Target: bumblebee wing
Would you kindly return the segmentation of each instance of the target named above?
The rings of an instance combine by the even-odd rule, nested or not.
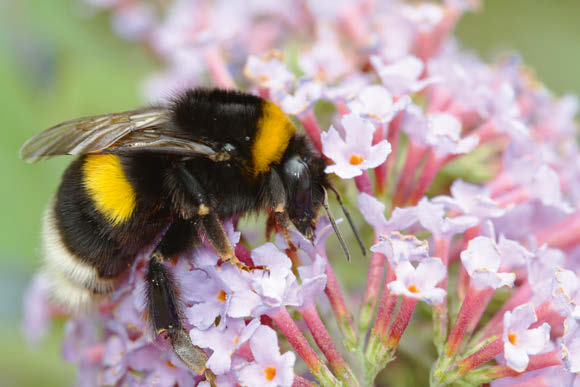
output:
[[[123,112],[78,118],[54,126],[34,136],[25,142],[20,151],[20,157],[29,162],[34,162],[59,155],[78,155],[106,151],[114,153],[122,153],[140,150],[157,152],[211,157],[217,153],[208,144],[178,137],[169,124],[170,112],[167,108],[159,107],[153,107]]]

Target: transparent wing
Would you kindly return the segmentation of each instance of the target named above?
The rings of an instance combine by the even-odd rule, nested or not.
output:
[[[208,143],[182,138],[168,125],[170,113],[166,108],[158,107],[153,107],[123,112],[78,118],[54,126],[34,136],[25,142],[20,151],[20,157],[29,162],[34,162],[59,155],[77,155],[107,151],[114,153],[124,153],[138,150],[188,155],[200,155],[214,158],[217,154]]]

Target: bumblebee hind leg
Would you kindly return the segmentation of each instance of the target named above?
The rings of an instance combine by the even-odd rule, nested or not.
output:
[[[175,290],[175,286],[170,274],[165,267],[163,263],[163,257],[157,250],[149,260],[146,278],[147,288],[147,294],[149,317],[154,329],[155,334],[158,335],[165,332],[169,337],[176,355],[191,369],[200,375],[205,372],[207,380],[214,386],[214,376],[209,369],[204,368],[208,358],[202,349],[192,344],[190,339],[181,322],[182,317],[178,298]]]

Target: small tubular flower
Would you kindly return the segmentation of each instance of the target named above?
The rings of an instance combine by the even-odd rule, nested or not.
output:
[[[343,127],[346,134],[344,141],[333,126],[330,127],[329,131],[322,134],[322,141],[323,153],[336,163],[325,168],[327,173],[335,173],[343,179],[350,178],[361,175],[363,171],[369,168],[375,168],[384,162],[391,151],[391,146],[385,139],[377,144],[372,145],[373,134],[376,128],[368,121],[355,114],[350,114],[343,117],[341,121]]]
[[[480,236],[475,238],[469,242],[468,248],[461,253],[461,261],[471,278],[473,285],[479,288],[483,288],[490,287],[494,289],[504,286],[513,286],[515,278],[515,274],[498,272],[502,259],[501,253],[495,242],[489,238]]]
[[[294,353],[289,351],[281,355],[278,346],[278,341],[275,331],[266,326],[260,326],[256,331],[250,340],[250,347],[255,360],[254,362],[244,366],[238,371],[239,376],[239,380],[243,385],[254,386],[291,386],[294,379],[293,370],[294,364],[296,359]]]
[[[393,294],[397,294],[427,302],[430,304],[438,304],[442,302],[446,294],[445,290],[435,286],[447,276],[447,270],[439,258],[427,258],[420,261],[416,268],[408,261],[404,261],[395,266],[396,280],[388,284],[388,288]]]
[[[540,327],[532,329],[527,329],[531,324],[538,321],[532,305],[528,303],[519,306],[512,311],[506,312],[504,316],[504,329],[502,338],[504,343],[504,356],[508,366],[518,372],[523,372],[529,364],[529,355],[537,354],[544,348],[549,341],[550,335],[550,327],[547,323],[543,323]]]

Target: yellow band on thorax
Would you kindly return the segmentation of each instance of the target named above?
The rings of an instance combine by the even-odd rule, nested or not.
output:
[[[86,155],[83,167],[83,183],[89,195],[95,203],[97,209],[110,221],[114,224],[118,224],[130,218],[136,206],[136,195],[132,186],[125,176],[119,157],[111,154]]]
[[[271,163],[280,161],[288,145],[289,141],[294,134],[296,129],[281,109],[273,103],[268,102],[264,102],[262,106],[262,116],[258,123],[254,141],[251,148],[252,162],[252,169],[255,176],[268,171]]]

